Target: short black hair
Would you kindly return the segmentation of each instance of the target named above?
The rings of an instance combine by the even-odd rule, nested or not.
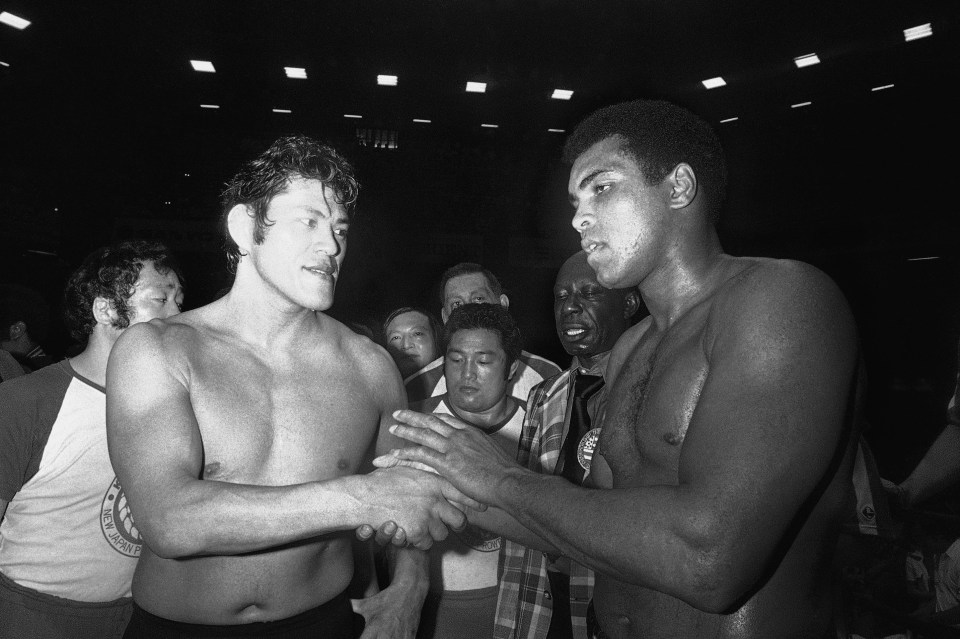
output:
[[[441,309],[445,302],[445,288],[448,282],[452,279],[459,276],[479,273],[485,277],[494,295],[498,297],[503,294],[503,289],[498,279],[491,271],[476,263],[470,262],[461,262],[445,270],[441,277],[439,285],[438,293]]]
[[[221,222],[225,235],[225,249],[231,268],[235,269],[242,253],[227,231],[227,218],[231,209],[238,204],[246,205],[252,209],[256,225],[253,239],[256,244],[263,243],[266,228],[272,224],[267,217],[267,210],[272,199],[287,188],[292,178],[317,179],[333,191],[335,200],[346,209],[347,214],[351,216],[357,200],[359,188],[352,165],[330,146],[303,135],[279,138],[260,156],[244,165],[236,175],[229,181],[221,195]]]
[[[501,345],[506,355],[508,369],[520,356],[522,350],[523,342],[520,331],[508,309],[500,304],[488,303],[469,303],[453,309],[444,328],[444,344],[449,344],[452,337],[458,330],[485,329],[495,332],[499,336]]]
[[[715,223],[726,194],[727,171],[725,157],[717,135],[706,121],[686,109],[662,100],[637,100],[607,106],[592,113],[579,124],[565,143],[563,158],[566,163],[573,164],[579,156],[595,144],[613,136],[621,137],[625,149],[638,165],[650,185],[657,185],[680,163],[689,163],[708,198],[711,221]]]
[[[144,263],[152,262],[156,270],[163,274],[173,271],[183,283],[183,277],[179,266],[165,245],[157,241],[134,240],[118,242],[110,246],[98,248],[86,257],[80,267],[71,274],[66,285],[64,296],[64,306],[65,322],[72,337],[79,342],[86,342],[96,323],[92,310],[95,299],[101,297],[111,302],[118,316],[114,327],[124,329],[130,326],[130,314],[129,299],[133,293]]]

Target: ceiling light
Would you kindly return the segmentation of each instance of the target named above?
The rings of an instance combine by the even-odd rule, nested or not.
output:
[[[200,107],[206,109],[220,109],[219,105],[211,104],[201,104]]]
[[[793,58],[797,67],[800,68],[814,65],[820,63],[818,56],[814,53]]]
[[[725,81],[722,77],[719,76],[702,81],[702,83],[706,89],[711,89],[721,87],[726,85]]]
[[[907,261],[923,261],[939,259],[939,256],[928,256],[926,257],[908,258]]]
[[[17,29],[22,30],[29,26],[32,22],[25,19],[5,11],[0,14],[0,22],[1,22]]]
[[[362,115],[352,114],[344,114],[343,118],[358,119],[362,119]]]
[[[563,133],[566,131],[563,129],[554,128],[550,128],[549,127],[548,132],[555,133]]]
[[[398,76],[392,75],[377,75],[377,84],[383,86],[397,86],[398,82]]]
[[[0,61],[0,66],[9,67],[10,67],[10,64],[6,62],[2,61]]]
[[[906,42],[930,36],[932,35],[932,27],[930,23],[927,23],[919,26],[906,29],[903,31],[905,40]]]
[[[466,82],[466,92],[485,93],[486,87],[486,83],[478,82]]]
[[[289,109],[272,108],[272,112],[275,113],[289,114],[293,112]]]
[[[552,99],[565,100],[570,100],[574,92],[571,90],[558,89],[554,89],[554,90],[551,96]]]
[[[738,120],[738,116],[733,116],[735,117],[732,117],[720,120],[720,123],[726,123],[733,122]]]
[[[804,102],[798,103],[791,105],[791,108],[798,108],[808,106],[812,104],[812,102],[808,101]]]
[[[288,78],[299,79],[306,79],[307,77],[306,68],[290,67],[284,67],[285,74]]]
[[[483,128],[498,128],[498,125],[496,124],[490,124],[485,123],[481,124],[482,129]]]
[[[215,73],[215,69],[213,64],[209,61],[201,60],[190,60],[190,63],[193,69],[198,72],[204,72]]]
[[[423,119],[415,118],[413,120],[414,123],[431,123],[431,120],[427,119]]]
[[[892,88],[896,85],[892,84],[888,84],[886,85],[885,85],[874,87],[870,90],[874,92]]]

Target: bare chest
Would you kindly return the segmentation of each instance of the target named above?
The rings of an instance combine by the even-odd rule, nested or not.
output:
[[[190,383],[191,400],[203,443],[203,478],[223,481],[264,485],[283,485],[331,478],[355,473],[375,436],[380,418],[378,407],[364,381],[348,367],[337,367],[303,361],[277,366],[239,356],[216,358],[217,366],[206,365],[195,370]]]
[[[660,336],[646,337],[640,340],[612,382],[599,445],[601,454],[611,470],[615,486],[640,485],[650,483],[675,483],[681,449],[708,372],[708,364],[702,344],[702,324],[689,322]]]

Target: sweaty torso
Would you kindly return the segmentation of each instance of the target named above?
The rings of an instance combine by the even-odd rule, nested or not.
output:
[[[293,352],[266,353],[211,325],[203,315],[190,314],[166,329],[163,345],[185,378],[203,446],[202,480],[276,487],[335,478],[356,473],[376,434],[380,416],[379,403],[362,369],[363,346],[349,330],[326,318],[325,335],[312,336]],[[209,556],[181,559],[161,559],[145,547],[134,579],[133,590],[137,603],[154,614],[197,623],[232,624],[286,618],[325,602],[345,589],[353,575],[352,533],[338,533],[238,556]]]
[[[745,261],[734,269],[730,279],[693,307],[666,330],[657,330],[648,318],[625,334],[616,349],[625,355],[608,370],[608,400],[601,437],[591,470],[594,485],[603,489],[677,484],[680,458],[688,428],[710,371],[709,343],[717,327],[711,312],[717,302],[755,265]],[[799,531],[772,575],[728,614],[705,613],[670,595],[597,574],[594,603],[601,628],[610,638],[716,638],[823,637],[830,618],[829,584],[834,522],[845,495],[843,481],[833,481]],[[852,456],[846,453],[845,468]]]

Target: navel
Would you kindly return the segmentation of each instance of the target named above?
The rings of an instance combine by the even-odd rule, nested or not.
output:
[[[348,459],[340,458],[337,465],[339,470],[343,471],[348,469],[349,465]]]

